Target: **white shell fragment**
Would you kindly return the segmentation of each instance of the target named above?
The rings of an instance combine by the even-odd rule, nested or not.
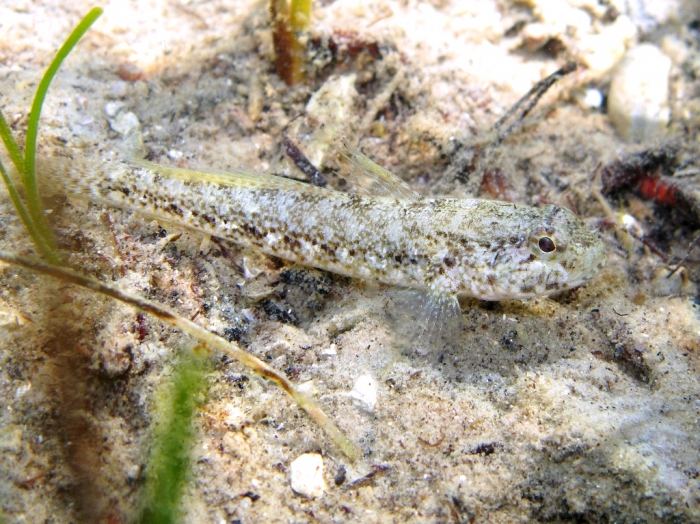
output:
[[[603,95],[598,89],[588,88],[585,92],[582,98],[582,103],[586,106],[592,108],[598,108],[602,106],[603,102]]]
[[[140,129],[140,123],[136,115],[132,112],[119,112],[116,117],[108,120],[110,126],[113,130],[122,135],[126,135]]]
[[[309,498],[313,498],[321,496],[327,488],[323,475],[323,463],[322,456],[317,453],[305,453],[294,460],[291,464],[291,487],[294,492],[298,494]]]
[[[350,397],[355,400],[355,405],[361,407],[369,412],[373,411],[377,402],[377,385],[375,380],[370,376],[365,374],[359,377],[356,381],[353,389],[350,393]]]
[[[668,123],[670,114],[668,102],[669,92],[669,75],[672,61],[659,48],[651,44],[641,44],[628,51],[615,72],[610,87],[608,103],[608,113],[617,131],[624,140],[640,142],[653,139],[663,134]]]

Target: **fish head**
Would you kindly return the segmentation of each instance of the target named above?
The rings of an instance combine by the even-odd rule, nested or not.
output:
[[[592,278],[605,264],[606,258],[603,243],[584,223],[569,210],[555,205],[548,205],[541,208],[534,208],[528,221],[523,226],[517,241],[510,246],[511,252],[500,262],[496,260],[493,269],[497,276],[496,281],[502,283],[499,289],[493,290],[503,298],[527,298],[556,293],[575,288]]]
[[[458,241],[462,245],[475,247],[468,248],[460,259],[462,267],[454,271],[457,293],[487,300],[522,299],[557,293],[577,287],[593,277],[605,263],[606,257],[603,243],[586,225],[569,210],[553,205],[534,207],[504,202],[488,201],[478,201],[471,206],[479,206],[478,221],[473,219],[474,214],[465,217]]]

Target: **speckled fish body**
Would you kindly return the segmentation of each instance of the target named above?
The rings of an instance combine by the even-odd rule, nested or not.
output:
[[[49,166],[72,192],[106,204],[134,210],[257,249],[280,258],[348,276],[427,291],[432,296],[455,296],[459,294],[490,300],[533,297],[573,288],[590,279],[605,262],[602,243],[570,211],[551,205],[538,208],[517,204],[479,199],[432,199],[419,197],[388,172],[382,172],[384,186],[397,182],[397,191],[384,191],[401,196],[360,196],[317,187],[276,176],[245,173],[209,173],[164,167],[155,164],[107,161],[99,163],[66,162]]]

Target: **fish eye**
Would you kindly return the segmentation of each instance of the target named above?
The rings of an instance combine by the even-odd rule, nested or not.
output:
[[[545,253],[550,253],[556,250],[556,245],[550,237],[544,236],[539,239],[538,244],[539,248]]]
[[[550,228],[533,231],[529,235],[530,251],[539,258],[547,260],[556,260],[560,255],[566,251],[566,243],[559,238]]]

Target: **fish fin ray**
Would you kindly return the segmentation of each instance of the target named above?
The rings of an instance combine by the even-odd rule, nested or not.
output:
[[[369,196],[392,197],[409,201],[421,200],[423,197],[412,189],[400,178],[371,160],[345,139],[341,139],[336,147],[340,155],[349,161],[352,165],[349,181],[358,191]]]
[[[185,181],[209,182],[228,187],[239,187],[253,189],[275,189],[292,190],[302,192],[320,192],[329,196],[335,190],[324,188],[320,188],[307,183],[275,175],[258,173],[251,170],[239,169],[229,172],[225,171],[190,169],[165,166],[143,160],[133,160],[128,163],[156,172],[161,175]]]
[[[420,350],[437,347],[444,343],[456,340],[459,336],[463,323],[460,305],[456,295],[438,291],[427,291],[408,289],[401,289],[392,294],[394,302],[402,314],[395,321],[394,330],[409,344]]]

